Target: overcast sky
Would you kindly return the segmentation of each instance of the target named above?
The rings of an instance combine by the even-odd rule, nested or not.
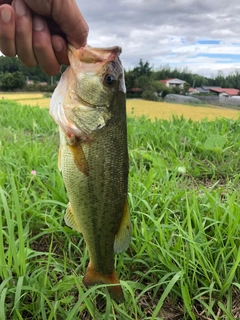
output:
[[[214,76],[220,69],[226,75],[240,68],[240,0],[234,0],[114,0],[76,0],[90,28],[88,44],[92,46],[103,47],[117,45],[121,46],[123,50],[121,57],[126,70],[138,65],[140,59],[147,61],[156,69],[163,66],[182,68],[187,67],[189,71],[198,73],[207,76]]]

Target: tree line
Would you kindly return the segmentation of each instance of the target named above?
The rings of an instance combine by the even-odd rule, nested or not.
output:
[[[156,69],[153,68],[148,61],[144,62],[140,60],[138,65],[132,69],[125,71],[125,75],[126,87],[129,95],[140,95],[142,98],[154,100],[160,94],[163,96],[169,93],[169,88],[159,81],[170,78],[179,78],[187,83],[182,93],[186,93],[189,87],[212,86],[219,86],[227,88],[233,88],[240,89],[240,71],[238,70],[224,77],[223,71],[219,71],[216,77],[212,78],[208,78],[191,72],[186,68],[182,69],[173,69],[167,66]],[[39,66],[28,68],[23,65],[17,57],[12,58],[0,56],[0,90],[3,91],[26,90],[33,91],[37,90],[52,91],[55,87],[54,83],[60,79],[60,74],[52,78],[44,73]],[[140,89],[136,94],[131,91],[134,87]],[[47,86],[42,87],[38,84],[42,82],[46,82]],[[31,85],[26,85],[27,80],[30,80],[34,83]],[[179,93],[179,89],[175,87],[175,93]],[[66,70],[66,66],[62,66],[62,71]]]
[[[128,93],[128,97],[138,97],[140,96],[145,99],[157,100],[160,93],[163,98],[167,93],[186,94],[188,91],[189,87],[214,86],[218,86],[224,88],[233,88],[240,89],[240,71],[236,69],[234,72],[224,77],[223,71],[219,71],[216,77],[212,78],[205,77],[195,73],[189,72],[187,68],[185,68],[182,70],[177,68],[173,69],[167,66],[154,70],[150,65],[148,61],[144,62],[141,59],[139,63],[140,64],[131,70],[125,71],[125,76],[126,86]],[[187,82],[186,83],[182,91],[177,87],[171,88],[173,89],[168,88],[162,83],[158,80],[164,80],[170,78],[177,78]],[[136,92],[132,88],[137,88],[142,90]]]
[[[52,84],[59,80],[61,75],[54,76],[54,79],[44,73],[39,66],[37,66],[30,68],[25,67],[20,61],[17,57],[10,58],[8,57],[0,56],[0,91],[10,91],[21,90],[38,91],[42,90],[47,91],[53,91],[54,87],[56,87]],[[42,81],[48,85],[42,87],[39,85]],[[27,80],[30,80],[34,83],[31,85],[27,85]],[[66,70],[66,66],[63,66],[62,70]]]

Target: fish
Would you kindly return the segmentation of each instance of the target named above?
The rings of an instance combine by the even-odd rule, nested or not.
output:
[[[70,64],[63,74],[52,96],[50,104],[50,114],[59,127],[60,135],[60,143],[58,161],[58,166],[63,178],[69,201],[64,219],[67,225],[82,234],[86,244],[89,256],[89,262],[82,282],[87,287],[97,284],[106,284],[111,298],[120,303],[124,302],[124,294],[114,266],[115,253],[120,253],[128,249],[131,241],[132,227],[127,196],[128,192],[128,175],[129,169],[127,135],[126,108],[126,91],[123,66],[119,57],[121,53],[121,48],[117,46],[106,48],[95,48],[88,46],[77,49],[69,44],[68,53]]]

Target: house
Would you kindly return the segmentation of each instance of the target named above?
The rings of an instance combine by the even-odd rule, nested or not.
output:
[[[134,88],[128,89],[129,90],[127,91],[131,93],[142,92],[142,89],[140,88],[136,88],[138,87]]]
[[[127,97],[130,98],[134,97],[135,98],[140,98],[142,94],[142,89],[137,87],[133,88],[131,88],[127,90]]]
[[[177,78],[169,78],[171,79],[161,80],[159,81],[164,84],[168,87],[171,88],[175,87],[179,87],[181,89],[185,88],[184,87],[184,83],[186,83],[186,81],[181,80]]]
[[[28,85],[33,85],[34,83],[34,81],[32,80],[28,80],[27,78],[26,83]]]
[[[214,86],[202,86],[200,87],[196,87],[195,89],[197,94],[198,93],[210,93],[210,89],[212,88],[216,88],[217,89],[222,87]]]
[[[200,87],[196,87],[194,93],[207,93],[217,94],[218,96],[227,97],[237,96],[239,91],[238,89],[230,88],[223,88],[216,86],[202,86]]]
[[[190,87],[188,90],[188,94],[190,95],[198,93],[199,92],[195,89],[197,88]]]
[[[239,90],[238,89],[230,88],[215,88],[211,87],[210,90],[210,92],[216,93],[219,97],[227,97],[238,96],[239,92]]]
[[[204,89],[203,90],[210,92],[210,89],[215,89],[216,88],[217,89],[222,87],[218,86],[200,86]]]
[[[207,93],[209,92],[205,90],[201,87],[197,87],[194,89],[198,92],[196,93]]]

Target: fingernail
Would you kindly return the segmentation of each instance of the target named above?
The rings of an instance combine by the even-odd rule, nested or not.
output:
[[[62,51],[63,47],[63,46],[62,42],[58,39],[54,39],[54,41],[52,41],[52,43],[54,51],[58,52]]]
[[[10,10],[7,8],[3,8],[1,11],[1,17],[2,21],[4,21],[6,23],[10,22],[12,15],[11,10]]]
[[[33,22],[33,26],[34,30],[38,31],[42,31],[44,28],[44,23],[43,19],[42,19],[38,17],[34,17]]]
[[[27,13],[28,8],[26,4],[23,0],[16,0],[14,3],[15,10],[18,15],[23,16]]]

